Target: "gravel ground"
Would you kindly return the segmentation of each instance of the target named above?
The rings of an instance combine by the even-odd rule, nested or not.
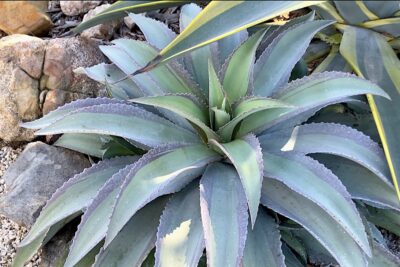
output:
[[[10,266],[12,259],[15,255],[17,245],[23,238],[27,232],[25,228],[20,226],[12,221],[0,215],[0,267],[6,267]],[[15,149],[9,146],[2,146],[0,142],[0,197],[6,190],[4,182],[2,178],[3,175],[9,166],[16,160],[17,156],[21,153],[23,148],[17,148]],[[40,255],[36,254],[32,259],[26,266],[33,267],[38,267],[40,263]]]

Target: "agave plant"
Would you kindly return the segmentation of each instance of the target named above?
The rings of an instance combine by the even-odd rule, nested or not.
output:
[[[364,134],[347,126],[322,123],[303,123],[318,110],[332,104],[351,100],[351,96],[369,94],[387,98],[387,93],[371,82],[346,73],[326,72],[288,82],[292,70],[303,54],[315,33],[332,23],[328,21],[313,21],[313,13],[276,29],[262,27],[249,36],[246,30],[194,51],[183,58],[165,63],[147,72],[134,76],[129,75],[144,66],[177,36],[164,25],[145,16],[130,14],[145,35],[148,43],[126,39],[114,40],[113,45],[100,47],[113,64],[102,64],[82,70],[94,79],[104,83],[114,98],[85,99],[66,104],[37,121],[24,123],[26,128],[38,129],[37,135],[65,134],[57,141],[57,145],[72,148],[103,159],[68,181],[51,197],[25,239],[21,242],[13,266],[21,266],[42,245],[67,223],[83,214],[66,259],[64,266],[199,266],[206,261],[208,266],[303,266],[316,255],[345,266],[396,266],[399,262],[380,241],[374,219],[384,206],[396,220],[400,209],[381,148]],[[181,9],[180,30],[186,29],[202,9],[191,3]],[[269,44],[258,58],[255,52],[262,44]]]
[[[368,96],[368,101],[374,117],[385,152],[388,163],[397,192],[400,200],[400,190],[398,185],[400,169],[400,144],[398,138],[400,131],[399,124],[400,112],[398,108],[400,101],[399,89],[400,63],[395,50],[399,48],[400,1],[327,1],[314,7],[321,18],[336,20],[336,24],[320,34],[320,38],[332,46],[330,54],[321,65],[320,71],[333,69],[340,70],[353,71],[358,75],[372,81],[377,84],[389,94],[391,101],[373,96]]]

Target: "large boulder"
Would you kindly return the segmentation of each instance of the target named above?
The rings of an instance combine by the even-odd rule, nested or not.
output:
[[[30,34],[39,35],[48,32],[51,27],[52,27],[52,23],[46,12],[48,8],[48,1],[0,1],[0,29],[9,34],[14,34],[18,33],[23,34]]]
[[[44,205],[54,192],[60,187],[70,178],[84,169],[90,166],[90,162],[85,156],[67,149],[51,146],[38,141],[27,145],[19,157],[8,169],[3,177],[6,186],[6,193],[0,199],[0,214],[4,215],[17,223],[28,228],[34,223]]]
[[[19,121],[31,121],[66,103],[77,99],[104,95],[104,87],[81,74],[73,73],[74,68],[92,66],[105,60],[96,43],[92,41],[77,37],[65,38],[58,38],[50,40],[45,40],[35,37],[17,34],[8,36],[0,39],[0,115],[0,139],[10,142],[15,141],[28,141],[33,139],[33,132],[19,127]]]

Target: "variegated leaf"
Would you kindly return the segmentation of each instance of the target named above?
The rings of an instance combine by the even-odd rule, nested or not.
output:
[[[129,139],[145,147],[155,147],[166,143],[185,142],[191,143],[198,142],[198,137],[193,133],[172,123],[169,121],[136,106],[127,104],[107,104],[103,105],[99,105],[78,109],[66,115],[50,125],[36,132],[37,135],[44,135],[66,133],[91,133],[117,136]]]
[[[206,165],[219,159],[219,155],[203,145],[186,145],[182,146],[175,146],[152,150],[142,157],[128,175],[118,196],[116,205],[114,208],[106,237],[105,246],[107,247],[117,235],[133,215],[142,207],[154,199],[160,196],[178,191],[202,173]]]
[[[195,181],[187,187],[187,188],[176,194],[170,199],[160,219],[160,223],[157,234],[156,251],[156,261],[155,266],[160,267],[167,267],[171,266],[180,267],[197,267],[205,246],[204,243],[204,238],[200,212],[200,197],[198,185],[198,181]]]
[[[226,266],[232,266],[239,267],[242,259],[246,239],[248,218],[246,199],[238,174],[233,167],[220,163],[216,163],[208,166],[200,181],[200,193],[201,215],[204,232],[205,242],[207,254],[207,265],[211,267]]]
[[[237,139],[228,143],[219,143],[212,139],[210,143],[228,157],[236,169],[242,183],[248,204],[252,226],[255,224],[259,205],[263,174],[263,167],[262,152],[257,138],[253,135],[249,135],[241,139]]]
[[[328,169],[314,160],[306,156],[287,153],[282,153],[277,155],[268,153],[264,151],[263,155],[264,163],[264,175],[275,179],[283,183],[294,192],[303,196],[325,211],[337,224],[336,229],[340,229],[353,239],[364,252],[369,255],[371,252],[365,231],[359,214],[352,200],[350,195],[337,177]]]
[[[266,97],[271,95],[280,87],[288,82],[291,72],[296,63],[300,60],[315,33],[333,23],[332,21],[326,21],[320,20],[318,21],[311,21],[296,25],[283,32],[274,39],[257,61],[254,68],[254,94]],[[272,72],[275,75],[271,75]]]
[[[120,267],[139,266],[144,262],[155,244],[157,228],[162,211],[168,199],[167,197],[160,197],[142,208],[133,216],[107,248],[103,248],[97,257],[94,266],[97,267],[103,267],[116,266]]]

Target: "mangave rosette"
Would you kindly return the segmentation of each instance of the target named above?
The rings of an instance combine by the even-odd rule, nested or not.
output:
[[[318,110],[329,105],[353,100],[351,96],[373,94],[377,97],[387,97],[386,93],[371,82],[346,73],[326,72],[288,82],[293,68],[302,56],[315,33],[332,23],[328,21],[314,21],[312,13],[278,28],[259,27],[250,34],[245,30],[194,51],[174,61],[170,60],[149,71],[134,76],[130,75],[156,57],[159,51],[177,37],[167,26],[142,15],[130,15],[146,36],[148,43],[126,39],[113,40],[112,45],[100,47],[112,63],[98,65],[82,70],[90,77],[105,84],[113,98],[86,99],[70,103],[33,122],[24,123],[25,128],[38,129],[37,135],[64,134],[55,144],[83,152],[102,160],[69,180],[50,199],[27,236],[20,245],[13,266],[20,266],[61,228],[72,219],[82,215],[80,224],[73,240],[64,266],[197,266],[206,264],[210,266],[304,266],[308,260],[336,262],[343,266],[379,266],[383,262],[395,267],[398,261],[376,237],[378,232],[373,224],[378,212],[385,212],[397,219],[400,208],[381,148],[363,133],[346,126],[329,123],[303,123]],[[184,30],[202,9],[191,3],[181,9],[180,29]]]

